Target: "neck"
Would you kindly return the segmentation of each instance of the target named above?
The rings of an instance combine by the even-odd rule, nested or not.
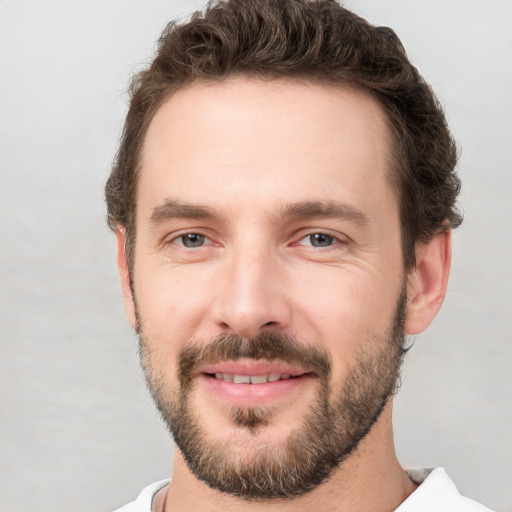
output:
[[[383,512],[396,509],[416,488],[399,464],[395,453],[391,422],[391,403],[389,403],[372,429],[356,450],[335,472],[328,480],[312,491],[301,497],[290,499],[269,500],[261,502],[248,501],[232,497],[211,489],[192,475],[180,453],[176,451],[173,467],[172,483],[155,499],[155,510],[164,510],[164,498],[166,498],[166,512],[188,512],[196,511],[200,502],[201,510],[233,512],[288,512],[286,511],[302,512],[320,509],[324,512],[343,510],[347,512],[365,512],[369,510],[376,512]]]

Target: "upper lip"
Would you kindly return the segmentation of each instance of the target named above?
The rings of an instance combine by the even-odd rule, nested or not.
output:
[[[241,375],[253,376],[271,374],[288,374],[291,376],[299,376],[310,372],[302,368],[284,362],[274,361],[273,362],[262,360],[243,359],[236,361],[227,361],[204,365],[198,369],[198,373],[214,374],[219,373]]]

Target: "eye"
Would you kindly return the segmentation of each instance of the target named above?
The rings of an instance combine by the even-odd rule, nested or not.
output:
[[[302,239],[299,243],[301,245],[310,245],[313,247],[329,247],[335,244],[338,240],[334,237],[325,233],[315,233],[308,235]]]
[[[187,248],[193,248],[202,247],[205,243],[207,239],[205,236],[197,233],[187,233],[180,236],[174,240],[174,242]]]

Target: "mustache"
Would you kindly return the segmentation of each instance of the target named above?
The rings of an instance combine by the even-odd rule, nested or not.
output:
[[[265,360],[270,362],[279,361],[294,364],[304,371],[326,381],[331,373],[332,363],[330,355],[318,347],[299,343],[294,337],[278,333],[261,333],[256,336],[249,338],[244,338],[234,334],[223,334],[218,336],[206,343],[191,342],[183,347],[178,358],[178,375],[182,385],[189,384],[198,368],[204,365],[213,364],[220,362],[233,361],[244,359]]]

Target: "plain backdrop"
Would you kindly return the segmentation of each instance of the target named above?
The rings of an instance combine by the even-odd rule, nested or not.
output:
[[[124,317],[116,269],[114,236],[106,229],[103,190],[123,122],[128,77],[152,58],[154,43],[168,20],[199,8],[201,2],[181,0],[98,0],[80,1],[0,0],[0,450],[0,512],[106,512],[134,498],[145,484],[169,476],[173,447],[148,397],[138,365],[135,338]],[[512,209],[510,199],[512,188],[512,0],[351,0],[344,3],[374,23],[392,26],[402,39],[413,61],[436,89],[461,149],[460,172],[464,185],[461,200],[465,214],[464,225],[455,233],[453,270],[444,308],[430,329],[415,339],[404,370],[403,387],[395,405],[397,449],[405,467],[445,466],[462,492],[502,512],[512,512],[512,300]]]

